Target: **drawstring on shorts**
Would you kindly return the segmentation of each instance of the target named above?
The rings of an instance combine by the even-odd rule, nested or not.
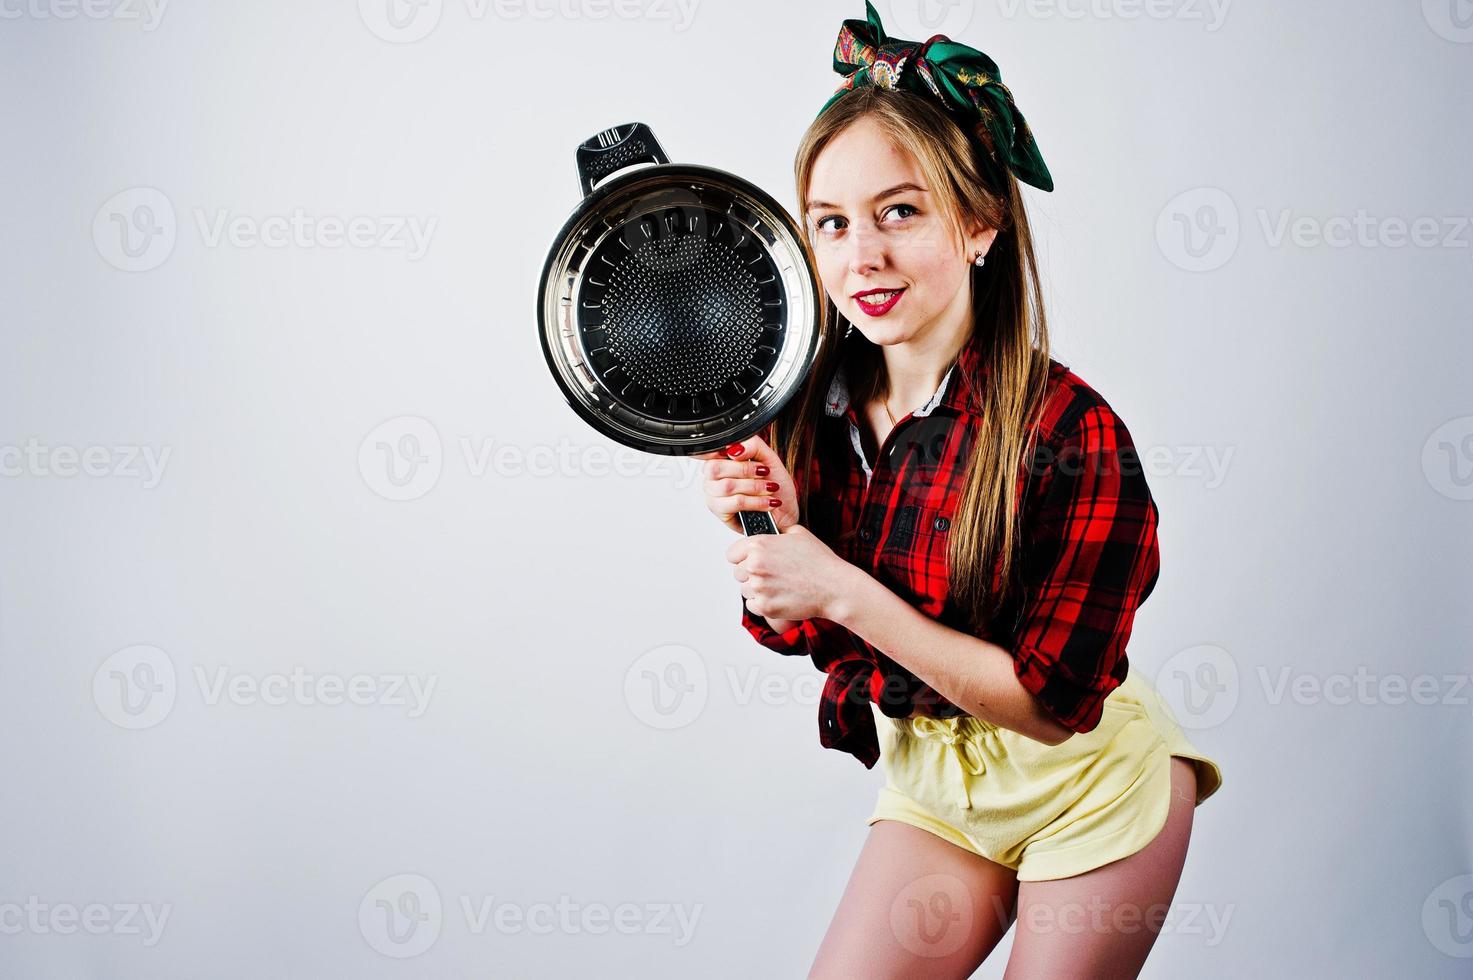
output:
[[[934,739],[951,747],[960,767],[958,774],[961,783],[960,804],[963,809],[972,809],[967,773],[979,777],[987,771],[983,748],[985,744],[992,752],[997,750],[998,728],[969,714],[947,718],[937,718],[919,713],[907,719],[896,721],[899,726],[908,727],[916,737]]]

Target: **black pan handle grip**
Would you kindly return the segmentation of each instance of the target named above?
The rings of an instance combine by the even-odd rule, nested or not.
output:
[[[767,512],[742,510],[737,513],[745,535],[750,536],[757,534],[778,534],[779,531],[771,514]]]
[[[601,131],[579,145],[576,155],[577,168],[582,193],[585,198],[592,193],[593,185],[613,173],[632,165],[645,163],[668,164],[667,156],[647,125],[637,122],[617,126]]]

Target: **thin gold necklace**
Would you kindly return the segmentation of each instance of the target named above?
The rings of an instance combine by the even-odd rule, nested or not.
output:
[[[888,407],[888,403],[887,400],[882,400],[882,406],[885,410],[889,418],[893,428],[897,423],[895,418]]]

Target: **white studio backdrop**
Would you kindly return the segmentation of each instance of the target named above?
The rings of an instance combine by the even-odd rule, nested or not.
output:
[[[587,428],[560,398],[537,344],[534,298],[546,247],[577,199],[573,147],[612,124],[647,121],[675,160],[731,169],[795,208],[791,161],[800,134],[838,81],[829,64],[840,20],[864,16],[863,3],[708,0],[382,0],[232,4],[155,0],[0,0],[0,188],[0,788],[0,977],[802,977],[857,857],[881,775],[817,744],[817,671],[759,647],[739,626],[740,598],[723,553],[733,537],[703,509],[697,465],[624,451]],[[1053,195],[1026,189],[1046,270],[1055,353],[1113,403],[1145,453],[1161,512],[1162,579],[1138,616],[1129,656],[1165,693],[1192,739],[1222,762],[1226,785],[1199,809],[1186,870],[1147,976],[1467,976],[1473,967],[1469,553],[1473,538],[1473,231],[1469,231],[1473,23],[1467,3],[1056,0],[877,4],[895,35],[949,34],[997,58],[1057,180]],[[1000,977],[1011,936],[977,975]]]

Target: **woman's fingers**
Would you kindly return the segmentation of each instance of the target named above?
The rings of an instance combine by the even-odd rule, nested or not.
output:
[[[781,505],[780,498],[766,494],[714,493],[708,490],[706,498],[708,509],[734,529],[741,530],[741,525],[736,515],[740,511],[774,511]]]
[[[779,530],[798,521],[796,493],[792,480],[778,455],[760,436],[754,436],[714,453],[693,454],[704,461],[703,469],[707,478],[704,488],[708,509],[733,530],[743,530],[736,513],[743,510],[770,512]]]

